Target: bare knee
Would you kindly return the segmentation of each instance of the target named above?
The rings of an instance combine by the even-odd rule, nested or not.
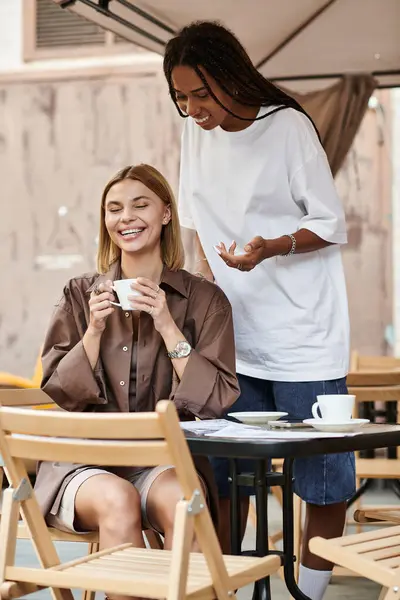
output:
[[[141,503],[139,493],[131,483],[120,478],[116,478],[116,481],[105,489],[97,505],[99,527],[106,527],[113,530],[125,530],[135,528],[141,528]]]
[[[75,500],[75,508],[78,521],[82,529],[100,529],[117,532],[121,530],[131,530],[137,527],[141,529],[141,512],[140,495],[131,483],[114,475],[109,474],[92,477],[79,488]]]

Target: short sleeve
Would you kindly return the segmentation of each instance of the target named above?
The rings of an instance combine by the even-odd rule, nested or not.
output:
[[[186,228],[196,230],[191,211],[191,205],[192,197],[191,182],[190,165],[191,159],[189,149],[188,133],[186,123],[182,133],[181,144],[180,173],[179,181],[178,204],[179,218],[181,226]]]
[[[291,183],[291,187],[293,199],[301,208],[304,213],[297,229],[308,229],[326,241],[335,244],[347,244],[347,238],[344,209],[336,191],[335,185],[326,156],[320,152],[310,159],[298,170]]]
[[[292,198],[304,214],[297,229],[308,229],[326,241],[335,244],[343,244],[347,243],[345,215],[342,203],[338,195],[327,157],[310,120],[304,115],[296,111],[292,111],[290,122],[290,130],[287,149],[288,171]]]

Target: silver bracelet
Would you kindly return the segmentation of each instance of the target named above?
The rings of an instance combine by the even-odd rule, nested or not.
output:
[[[281,255],[286,257],[294,254],[296,250],[296,238],[291,234],[285,234],[285,237],[289,237],[292,243],[290,250],[287,253],[283,254]]]

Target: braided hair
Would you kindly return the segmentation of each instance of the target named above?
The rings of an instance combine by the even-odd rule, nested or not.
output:
[[[172,80],[172,72],[175,67],[183,65],[190,67],[194,70],[215,102],[231,115],[243,121],[252,121],[264,118],[275,112],[284,108],[292,108],[304,114],[309,118],[318,134],[317,128],[308,114],[297,101],[269,81],[257,70],[243,46],[232,32],[217,22],[211,21],[197,21],[183,28],[178,34],[167,43],[163,63],[164,73],[168,84],[171,97],[181,117],[189,116],[182,112],[177,102]],[[241,105],[257,107],[262,106],[278,107],[262,116],[254,118],[246,118],[236,114],[225,106],[213,92],[202,71],[200,65],[212,77],[223,91]]]

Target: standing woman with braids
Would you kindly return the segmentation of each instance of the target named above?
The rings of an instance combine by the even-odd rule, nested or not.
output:
[[[339,245],[347,242],[344,214],[318,133],[311,119],[296,101],[269,82],[257,71],[243,47],[232,33],[217,23],[200,21],[186,27],[166,45],[164,69],[171,96],[181,116],[186,118],[182,143],[180,189],[180,224],[196,231],[198,244],[197,271],[208,279],[215,280],[232,302],[235,330],[237,366],[241,395],[234,406],[236,410],[286,410],[293,421],[312,417],[311,408],[318,394],[345,394],[349,351],[349,329],[346,290]],[[329,538],[342,535],[347,501],[355,491],[354,455],[344,453],[295,460],[295,492],[307,502],[299,585],[303,592],[314,600],[321,600],[329,581],[333,565],[309,552],[308,540],[317,535]],[[220,459],[213,464],[218,482],[225,528],[220,534],[224,552],[229,548],[228,462]],[[242,508],[248,507],[248,498],[242,498]]]

